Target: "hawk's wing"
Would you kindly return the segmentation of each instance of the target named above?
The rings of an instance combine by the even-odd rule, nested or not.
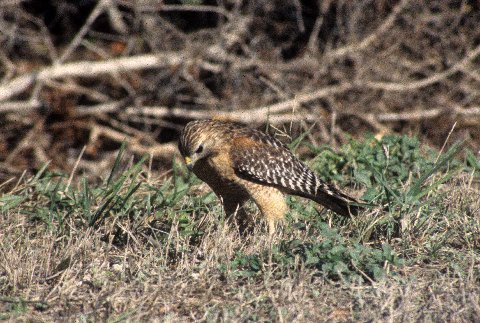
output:
[[[234,170],[238,176],[247,180],[276,187],[290,194],[306,197],[311,199],[343,215],[348,215],[357,211],[356,207],[348,205],[351,202],[356,202],[356,200],[344,194],[332,186],[319,179],[309,168],[298,159],[295,156],[286,146],[276,139],[264,133],[250,129],[251,133],[246,134],[234,138],[231,148],[230,154]]]
[[[256,182],[279,187],[292,192],[304,192],[315,195],[318,179],[314,173],[305,165],[299,160],[295,156],[285,145],[278,140],[268,135],[258,131],[254,131],[248,136],[241,136],[234,138],[230,154],[235,172],[242,178]]]

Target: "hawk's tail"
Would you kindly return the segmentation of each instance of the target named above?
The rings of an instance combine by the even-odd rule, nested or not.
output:
[[[345,194],[333,187],[329,185],[324,184],[317,188],[316,194],[310,198],[316,202],[333,211],[343,216],[357,215],[363,208],[357,200]]]

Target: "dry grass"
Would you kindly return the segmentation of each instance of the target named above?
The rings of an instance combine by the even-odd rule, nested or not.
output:
[[[419,208],[411,209],[398,219],[395,206],[389,212],[373,208],[354,221],[340,222],[328,212],[318,213],[311,203],[289,200],[292,211],[280,233],[270,242],[260,220],[252,236],[240,237],[232,224],[223,219],[221,209],[211,194],[191,191],[193,195],[185,195],[184,190],[198,185],[198,181],[181,176],[183,170],[176,170],[175,176],[154,181],[145,177],[143,172],[115,175],[110,184],[100,183],[91,189],[89,210],[98,210],[108,198],[108,187],[115,186],[122,177],[126,178],[115,195],[123,198],[134,182],[142,184],[118,210],[115,206],[93,226],[86,219],[83,181],[77,181],[65,190],[68,176],[59,178],[47,173],[23,182],[0,198],[0,315],[2,319],[47,321],[56,320],[144,320],[158,318],[167,321],[214,320],[337,321],[474,321],[480,319],[480,204],[476,177],[465,167],[450,180],[430,192]],[[324,254],[340,246],[348,250],[346,259],[355,263],[356,259],[350,248],[359,248],[377,269],[383,269],[383,275],[375,276],[364,263],[358,262],[338,275],[324,267],[337,260],[313,260],[305,254],[332,243],[331,248],[320,249]],[[389,244],[397,260],[376,260],[375,251]],[[363,235],[364,228],[374,222],[378,223],[369,236]],[[450,171],[443,167],[430,181],[434,182]],[[393,235],[387,228],[395,223],[401,228]],[[294,241],[305,249],[287,249],[280,246],[295,246]],[[20,203],[10,203],[14,196],[24,198]],[[44,218],[40,217],[42,208],[49,210]],[[421,217],[424,208],[428,208],[428,217]],[[355,242],[359,237],[364,241],[360,245]]]
[[[156,317],[174,321],[200,319],[309,320],[384,320],[471,321],[480,318],[479,296],[480,292],[478,267],[480,260],[477,250],[444,250],[445,258],[451,256],[451,261],[431,259],[394,269],[390,278],[371,284],[332,281],[319,276],[315,270],[301,269],[289,272],[282,279],[275,279],[267,266],[262,275],[253,279],[237,279],[224,276],[217,268],[226,260],[233,258],[236,250],[253,252],[265,249],[266,236],[261,232],[244,241],[224,228],[207,235],[193,253],[182,257],[176,265],[168,265],[167,250],[160,250],[145,242],[131,241],[121,249],[103,240],[100,231],[79,231],[68,236],[58,237],[30,224],[25,215],[11,213],[2,217],[2,289],[1,308],[3,318],[28,319],[47,321],[53,319],[121,319],[143,320]],[[459,224],[451,230],[463,228]]]

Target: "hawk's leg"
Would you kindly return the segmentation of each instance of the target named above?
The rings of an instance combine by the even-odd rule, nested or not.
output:
[[[246,212],[244,205],[248,198],[249,197],[243,197],[240,199],[236,198],[220,197],[223,202],[223,205],[226,216],[228,217],[230,221],[233,221],[237,224],[240,234],[244,235],[253,231],[254,227],[254,219],[252,215]]]

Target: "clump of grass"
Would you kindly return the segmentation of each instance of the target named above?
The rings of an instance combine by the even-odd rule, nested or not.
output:
[[[389,135],[384,137],[380,141],[371,136],[360,142],[352,140],[337,153],[322,147],[318,148],[309,146],[318,155],[312,165],[317,171],[328,170],[329,176],[324,173],[325,177],[342,182],[354,182],[358,186],[366,188],[362,197],[364,201],[378,206],[352,222],[346,233],[354,235],[357,241],[373,243],[379,241],[402,242],[402,256],[415,255],[410,252],[422,247],[429,256],[436,256],[437,251],[457,240],[464,240],[464,232],[457,227],[451,229],[451,223],[460,217],[464,217],[467,208],[467,222],[480,213],[478,206],[469,209],[467,204],[462,208],[453,208],[447,202],[450,196],[459,196],[458,187],[465,187],[454,183],[461,178],[468,182],[468,189],[473,190],[472,183],[474,178],[478,176],[478,161],[468,149],[463,162],[456,157],[461,149],[462,143],[453,144],[443,155],[428,148],[421,149],[420,143],[414,137]],[[350,178],[336,175],[341,173],[352,174]],[[460,200],[469,199],[470,195],[460,196]],[[424,244],[428,239],[430,243]]]

